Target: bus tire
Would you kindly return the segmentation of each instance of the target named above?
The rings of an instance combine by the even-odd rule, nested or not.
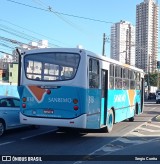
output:
[[[138,108],[138,103],[136,103],[135,110],[135,114],[138,114],[139,106]]]
[[[130,117],[132,118],[129,118],[129,122],[133,122],[134,121],[134,117]]]
[[[112,131],[114,122],[114,116],[112,108],[111,110],[109,110],[107,118],[107,132],[110,133]]]
[[[0,120],[0,135],[1,137],[4,133],[5,129],[5,125],[4,121]]]

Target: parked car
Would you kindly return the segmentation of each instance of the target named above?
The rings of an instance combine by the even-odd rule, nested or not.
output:
[[[155,99],[156,99],[156,94],[154,93],[149,93],[148,98],[148,100]]]
[[[0,96],[0,137],[5,131],[6,130],[20,127],[25,126],[20,123],[19,115],[20,109],[20,99],[15,97],[7,96]]]
[[[156,94],[156,102],[157,104],[160,103],[160,91],[157,91]]]

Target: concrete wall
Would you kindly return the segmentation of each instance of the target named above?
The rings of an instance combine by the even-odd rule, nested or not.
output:
[[[4,84],[0,84],[0,95],[10,96],[19,97],[19,95],[17,89],[17,85],[11,85],[8,83]]]

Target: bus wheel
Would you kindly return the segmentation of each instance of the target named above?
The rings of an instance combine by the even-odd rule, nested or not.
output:
[[[138,103],[136,103],[135,114],[139,114],[138,113],[139,108]]]
[[[128,121],[133,122],[134,121],[134,117],[132,117],[128,119],[130,120]]]
[[[108,112],[107,123],[107,132],[110,133],[111,132],[113,128],[114,118],[113,110],[111,110]]]
[[[1,120],[0,123],[0,136],[2,136],[5,130],[5,126],[3,122]]]

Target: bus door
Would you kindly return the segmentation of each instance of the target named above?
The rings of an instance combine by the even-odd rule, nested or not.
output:
[[[106,125],[107,111],[107,102],[108,88],[108,70],[101,70],[101,90],[102,88],[101,97],[101,126]]]
[[[93,58],[89,58],[89,76],[88,83],[89,81],[88,96],[88,101],[87,118],[87,128],[94,129],[99,129],[100,127],[100,116],[101,98],[100,80],[100,64],[99,60]]]

